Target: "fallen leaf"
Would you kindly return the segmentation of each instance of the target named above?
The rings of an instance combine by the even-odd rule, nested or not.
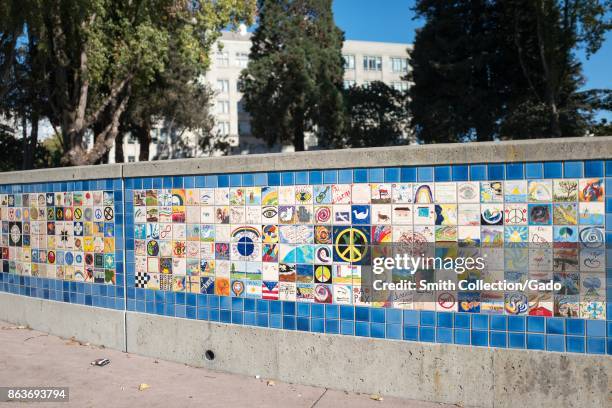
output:
[[[256,375],[255,377],[256,379],[260,379],[260,375]]]
[[[371,394],[373,395],[370,395],[370,399],[377,401],[383,401],[383,397],[379,395],[375,394]]]
[[[140,390],[138,391],[143,391],[151,387],[149,386],[151,385],[149,385],[145,383],[141,383],[138,388]]]
[[[267,386],[274,386],[275,384],[275,382],[271,380],[268,380],[267,382]]]

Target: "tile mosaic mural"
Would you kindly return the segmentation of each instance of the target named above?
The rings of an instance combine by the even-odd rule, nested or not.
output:
[[[604,244],[612,241],[612,161],[580,161],[296,171],[188,176],[180,175],[0,186],[0,218],[2,222],[0,291],[58,301],[176,317],[281,329],[415,341],[612,355],[612,305],[605,301],[612,296],[612,253]],[[372,260],[407,244],[436,253],[440,248],[460,252],[477,248],[488,257],[489,269],[479,272],[471,270],[456,276],[469,280],[523,282],[527,279],[556,282],[558,290],[492,293],[482,289],[460,292],[445,290],[422,291],[411,297],[372,298],[367,292],[367,276],[371,276]]]
[[[2,254],[2,272],[0,276],[0,288],[8,292],[67,302],[120,309],[125,307],[124,293],[123,250],[123,215],[122,180],[99,180],[89,182],[49,183],[3,186],[0,191],[0,219],[2,223],[2,237],[0,243]]]
[[[135,288],[257,299],[344,305],[362,305],[422,310],[471,312],[595,319],[605,319],[604,178],[408,183],[346,183],[204,188],[154,188],[133,190]],[[555,291],[490,293],[472,291],[460,293],[434,292],[430,301],[416,298],[369,301],[363,295],[362,276],[378,246],[398,242],[440,243],[500,248],[489,260],[490,265],[483,278],[490,280],[524,280],[529,278],[559,282],[562,288]],[[530,245],[523,251],[511,251],[507,246]]]
[[[3,271],[20,275],[52,278],[73,281],[115,284],[115,243],[114,198],[113,191],[81,191],[71,192],[12,194],[0,194],[0,218],[2,222],[2,247]]]

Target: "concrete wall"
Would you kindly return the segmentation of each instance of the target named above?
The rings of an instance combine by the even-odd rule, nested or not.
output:
[[[0,293],[0,319],[5,321],[43,331],[65,338],[70,338],[74,337],[78,340],[119,350],[125,351],[125,315],[124,311],[50,301],[5,293]]]
[[[521,406],[554,407],[608,407],[612,369],[612,357],[458,346],[452,345],[396,341],[258,328],[87,307],[0,293],[0,319],[67,338],[74,337],[79,340],[134,353],[222,371],[344,390],[479,407],[510,407]],[[204,354],[209,350],[214,353],[214,359],[208,360]]]
[[[46,181],[65,181],[123,177],[143,177],[178,174],[182,175],[216,173],[229,173],[320,169],[332,163],[334,168],[401,166],[432,165],[534,161],[609,159],[612,155],[612,136],[606,137],[543,139],[523,141],[495,142],[485,142],[465,144],[444,144],[412,146],[370,148],[249,155],[239,156],[199,158],[177,160],[76,167],[0,173],[0,184],[31,183]]]
[[[0,293],[0,319],[27,326],[67,338],[71,337],[112,348],[218,370],[346,390],[481,407],[529,406],[548,407],[609,407],[612,387],[612,358],[608,355],[591,355],[488,348],[374,339],[231,325],[83,306]],[[0,184],[33,183],[121,177],[125,178],[146,176],[319,169],[324,166],[339,168],[477,163],[526,161],[612,159],[612,137],[540,140],[516,142],[438,145],[226,157],[30,171],[0,174]],[[214,351],[215,358],[210,360],[205,357],[206,350]]]

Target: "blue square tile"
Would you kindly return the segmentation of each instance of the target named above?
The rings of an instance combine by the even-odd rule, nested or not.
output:
[[[545,162],[544,165],[544,178],[562,178],[563,173],[562,164],[561,162]]]
[[[427,342],[435,342],[435,328],[433,327],[420,327],[419,330],[419,335],[420,341]]]
[[[586,352],[590,354],[605,354],[605,338],[587,337],[586,341],[587,345]]]
[[[542,334],[528,334],[527,337],[527,348],[529,349],[540,350],[544,350],[545,348],[545,336]]]
[[[587,332],[587,337],[606,337],[606,322],[602,320],[586,320]]]
[[[386,323],[391,324],[401,324],[402,322],[402,311],[398,309],[386,309]]]
[[[306,171],[295,172],[295,183],[299,185],[305,185],[309,184],[309,173]]]
[[[565,350],[565,336],[561,335],[547,335],[546,342],[547,342],[546,347],[547,351],[564,352]]]
[[[385,324],[383,323],[371,323],[370,326],[370,336],[374,338],[384,338],[385,336]]]
[[[524,179],[524,168],[523,163],[512,163],[506,165],[506,179],[511,180],[517,180]]]
[[[295,330],[296,328],[296,318],[293,316],[292,316],[287,315],[283,316],[283,329],[291,330]]]
[[[341,334],[348,335],[353,335],[354,333],[354,322],[351,320],[341,320]]]
[[[445,328],[441,327],[437,329],[436,342],[441,343],[453,343],[453,332],[452,328]]]
[[[538,179],[543,178],[543,163],[539,162],[535,162],[537,163],[527,163],[525,164],[525,168],[526,178],[529,179]]]
[[[549,334],[553,334],[560,335],[564,334],[564,319],[562,318],[547,318],[546,321],[546,332]]]
[[[281,318],[282,316],[278,314],[274,315],[270,314],[272,315],[269,315],[269,327],[278,329],[282,328],[282,320]]]
[[[471,165],[470,168],[470,180],[474,181],[487,180],[487,166],[485,165]]]
[[[508,331],[520,332],[524,332],[525,330],[525,317],[523,316],[508,316]]]
[[[365,322],[369,322],[370,320],[370,308],[366,307],[357,306],[356,308],[355,306],[355,319],[356,321]]]
[[[385,323],[385,309],[379,308],[372,308],[370,311],[370,321],[374,323]]]
[[[281,302],[279,301],[270,301],[269,304],[270,314],[276,314],[280,315],[281,313]]]
[[[544,324],[545,322],[543,317],[535,316],[528,316],[527,319],[527,331],[532,332],[539,333],[543,333],[544,331]]]
[[[337,179],[338,174],[336,170],[326,170],[324,171],[323,172],[323,182],[326,184],[334,184],[338,182]]]
[[[491,164],[489,165],[488,166],[488,180],[504,180],[505,178],[505,165],[503,164]]]
[[[584,172],[583,169],[583,162],[579,161],[568,161],[564,163],[564,177],[567,178],[578,178],[583,177]]]
[[[435,166],[434,171],[435,181],[438,182],[442,182],[451,181],[452,177],[451,166]]]
[[[486,331],[476,330],[472,330],[471,335],[471,344],[477,346],[488,346],[488,332]]]
[[[612,160],[607,160],[605,164],[605,173],[606,177],[612,177]]]
[[[566,348],[568,352],[583,353],[585,352],[585,337],[567,336],[566,341]]]
[[[489,326],[488,315],[482,314],[473,314],[472,317],[472,329],[475,330],[488,330]]]
[[[402,326],[399,324],[387,324],[386,327],[386,338],[400,340],[402,337]]]
[[[594,160],[592,161],[585,161],[584,165],[584,169],[585,177],[604,177],[604,161]]]
[[[242,178],[242,182],[243,186],[248,187],[254,186],[255,181],[254,180],[254,175],[252,174],[243,174]]]
[[[311,317],[314,318],[324,318],[325,311],[324,310],[324,305],[322,304],[312,304],[311,307]]]
[[[339,170],[338,173],[338,182],[341,183],[346,184],[350,184],[354,181],[353,180],[352,170]]]
[[[566,319],[566,331],[568,335],[584,336],[585,334],[585,321],[581,319],[577,319],[569,318],[571,319]]]
[[[310,171],[309,174],[309,183],[314,185],[323,183],[323,179],[322,172],[320,171]]]
[[[353,172],[353,177],[354,183],[367,183],[368,181],[368,174],[367,169],[354,169]]]
[[[433,167],[418,167],[417,170],[417,181],[422,182],[430,182],[434,181],[434,171]]]
[[[384,169],[380,168],[372,168],[368,170],[368,174],[369,182],[384,182]]]
[[[504,332],[492,331],[490,335],[490,346],[493,347],[504,348],[508,347],[507,340],[506,332]]]
[[[328,319],[338,319],[339,317],[339,309],[338,305],[326,305],[325,308],[325,318]]]
[[[358,321],[356,322],[355,323],[355,335],[358,336],[365,337],[369,337],[370,333],[369,332],[370,328],[370,324],[367,322]]]
[[[340,331],[339,320],[331,319],[326,319],[325,322],[325,332],[331,334],[338,334]]]
[[[306,303],[298,303],[297,306],[297,312],[298,316],[309,317],[310,317],[310,304]]]
[[[414,167],[402,167],[400,173],[400,178],[401,182],[415,182],[417,179],[416,172],[416,168]]]
[[[229,176],[225,175],[220,175],[218,176],[217,177],[217,181],[218,187],[229,187]]]
[[[434,326],[435,324],[435,312],[431,311],[421,311],[420,324],[422,326]]]
[[[269,172],[267,175],[268,181],[268,185],[271,186],[280,186],[281,184],[281,177],[279,172]]]
[[[340,305],[340,318],[344,320],[354,320],[354,310],[353,306],[345,305]]]
[[[320,333],[324,332],[325,324],[325,323],[324,319],[312,319],[311,322],[311,330],[314,332],[318,332]]]
[[[404,326],[403,331],[403,339],[406,340],[414,341],[418,341],[418,327],[416,326]]]
[[[418,326],[420,320],[419,315],[419,311],[413,310],[406,310],[404,311],[403,312],[403,322],[405,326]]]
[[[459,328],[468,329],[470,328],[470,315],[466,313],[455,313],[454,318],[454,324],[455,328]]]
[[[493,330],[506,331],[507,329],[507,316],[499,315],[492,315],[490,319],[490,329]]]
[[[454,332],[454,343],[457,344],[469,345],[471,341],[470,339],[471,335],[471,334],[470,330],[460,329],[455,329]]]
[[[286,186],[294,185],[294,173],[292,172],[282,172],[281,175],[281,185]]]
[[[464,165],[462,166],[452,166],[453,168],[453,181],[468,181],[470,178],[469,171],[469,167]]]
[[[453,315],[452,313],[440,312],[441,313],[437,313],[437,325],[438,327],[447,328],[452,328],[453,326]]]
[[[386,183],[400,182],[400,168],[385,168],[384,171],[384,178]]]

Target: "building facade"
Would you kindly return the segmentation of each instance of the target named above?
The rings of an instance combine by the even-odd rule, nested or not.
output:
[[[231,146],[230,154],[240,154],[287,151],[292,151],[294,146],[280,146],[268,147],[263,141],[252,136],[249,115],[245,108],[239,84],[240,72],[248,66],[252,35],[243,27],[236,32],[223,32],[215,48],[210,68],[204,80],[216,91],[212,109],[216,122],[216,130],[222,135],[227,137]],[[399,90],[408,90],[408,82],[402,79],[409,70],[407,50],[412,46],[408,44],[346,40],[343,46],[343,54],[345,65],[344,86],[363,85],[375,81],[381,81]],[[124,143],[125,161],[138,161],[138,142],[127,137]],[[158,145],[164,144],[171,147],[172,143],[168,143],[169,136],[164,134],[163,129],[156,129],[151,148],[151,158],[158,154]],[[193,145],[193,152],[198,153],[197,142],[193,134],[184,135],[186,145]],[[306,150],[317,149],[317,139],[312,135],[306,137]],[[114,157],[111,151],[110,158]]]

